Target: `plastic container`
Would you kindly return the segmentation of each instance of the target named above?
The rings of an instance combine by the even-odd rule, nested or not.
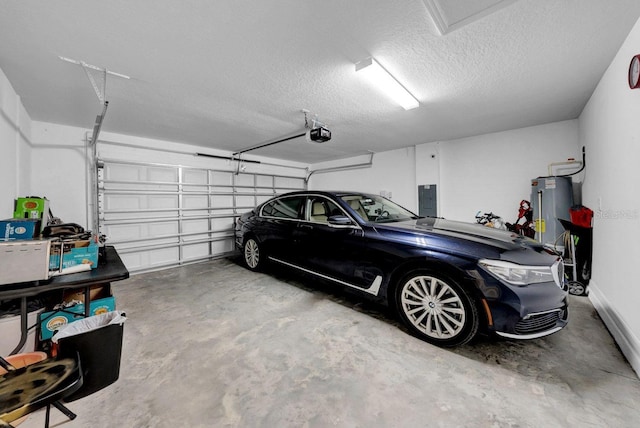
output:
[[[16,310],[8,313],[4,316],[0,316],[0,355],[5,356],[9,355],[20,342],[21,334],[21,318],[18,307]],[[22,353],[31,352],[35,350],[37,337],[36,328],[32,328],[28,331],[27,340],[23,347],[16,351]],[[40,307],[34,310],[28,306],[28,311],[27,323],[28,327],[34,326],[37,322],[39,316],[45,309]]]
[[[594,212],[590,209],[584,206],[579,205],[571,207],[570,212],[570,219],[573,224],[583,227],[588,228],[592,228],[592,221]]]
[[[79,358],[83,376],[83,385],[79,390],[64,399],[68,402],[87,396],[115,382],[119,377],[123,336],[123,325],[126,320],[126,315],[118,310],[72,322],[63,327],[53,336],[52,341],[58,344],[58,358]]]

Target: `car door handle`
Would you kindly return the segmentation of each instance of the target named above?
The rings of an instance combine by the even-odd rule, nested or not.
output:
[[[299,227],[302,228],[309,229],[313,230],[314,228],[314,226],[310,224],[300,224]]]

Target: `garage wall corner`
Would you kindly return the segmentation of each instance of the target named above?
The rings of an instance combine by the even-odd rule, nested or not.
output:
[[[640,19],[620,49],[599,83],[579,118],[579,134],[580,144],[586,146],[587,164],[586,177],[583,188],[583,203],[594,211],[593,240],[594,248],[590,299],[636,372],[640,375],[640,313],[637,308],[640,297],[640,288],[637,283],[637,264],[640,259],[640,245],[637,238],[640,234],[640,169],[640,89],[631,90],[627,82],[628,68],[632,57],[640,53]]]
[[[4,73],[0,69],[0,150],[2,162],[0,170],[0,218],[10,218],[13,213],[13,201],[18,196],[23,196],[30,193],[31,149],[30,143],[31,127],[31,120],[23,105],[21,100],[15,91]]]

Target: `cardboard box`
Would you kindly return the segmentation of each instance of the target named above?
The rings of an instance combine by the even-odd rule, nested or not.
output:
[[[110,285],[95,285],[90,287],[89,292],[89,301],[93,301],[104,298],[111,297],[111,289]],[[84,288],[80,288],[76,289],[68,289],[63,291],[62,301],[66,303],[73,302],[73,301],[85,303],[85,295]]]
[[[27,240],[0,242],[0,285],[17,283],[30,281],[45,280],[49,278],[50,248],[50,240]]]
[[[98,244],[91,239],[87,240],[82,240],[55,242],[52,243],[49,264],[49,270],[60,270],[60,252],[61,246],[63,246],[62,265],[62,269],[67,268],[81,264],[90,264],[92,269],[98,268]]]
[[[25,240],[33,239],[40,234],[40,220],[32,219],[9,219],[5,220],[0,220],[0,241]]]
[[[14,209],[13,218],[18,219],[34,219],[41,220],[39,234],[47,224],[49,219],[49,202],[46,198],[34,197],[20,197],[14,200]]]
[[[47,340],[51,338],[55,332],[62,326],[68,323],[84,318],[85,304],[78,304],[63,310],[47,312],[40,314],[40,336],[41,340]],[[108,312],[115,311],[115,297],[111,296],[106,298],[100,299],[90,302],[90,316],[97,315]]]

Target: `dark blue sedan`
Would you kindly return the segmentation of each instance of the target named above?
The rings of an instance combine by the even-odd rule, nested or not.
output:
[[[479,331],[494,332],[501,336],[516,339],[538,338],[557,332],[568,323],[567,296],[562,258],[530,239],[519,235],[474,224],[450,221],[438,218],[422,218],[389,200],[379,196],[354,192],[301,191],[277,196],[241,216],[236,223],[236,245],[241,249],[246,267],[257,271],[266,263],[274,263],[296,269],[351,289],[389,305],[416,336],[440,346],[456,346],[471,340]]]

